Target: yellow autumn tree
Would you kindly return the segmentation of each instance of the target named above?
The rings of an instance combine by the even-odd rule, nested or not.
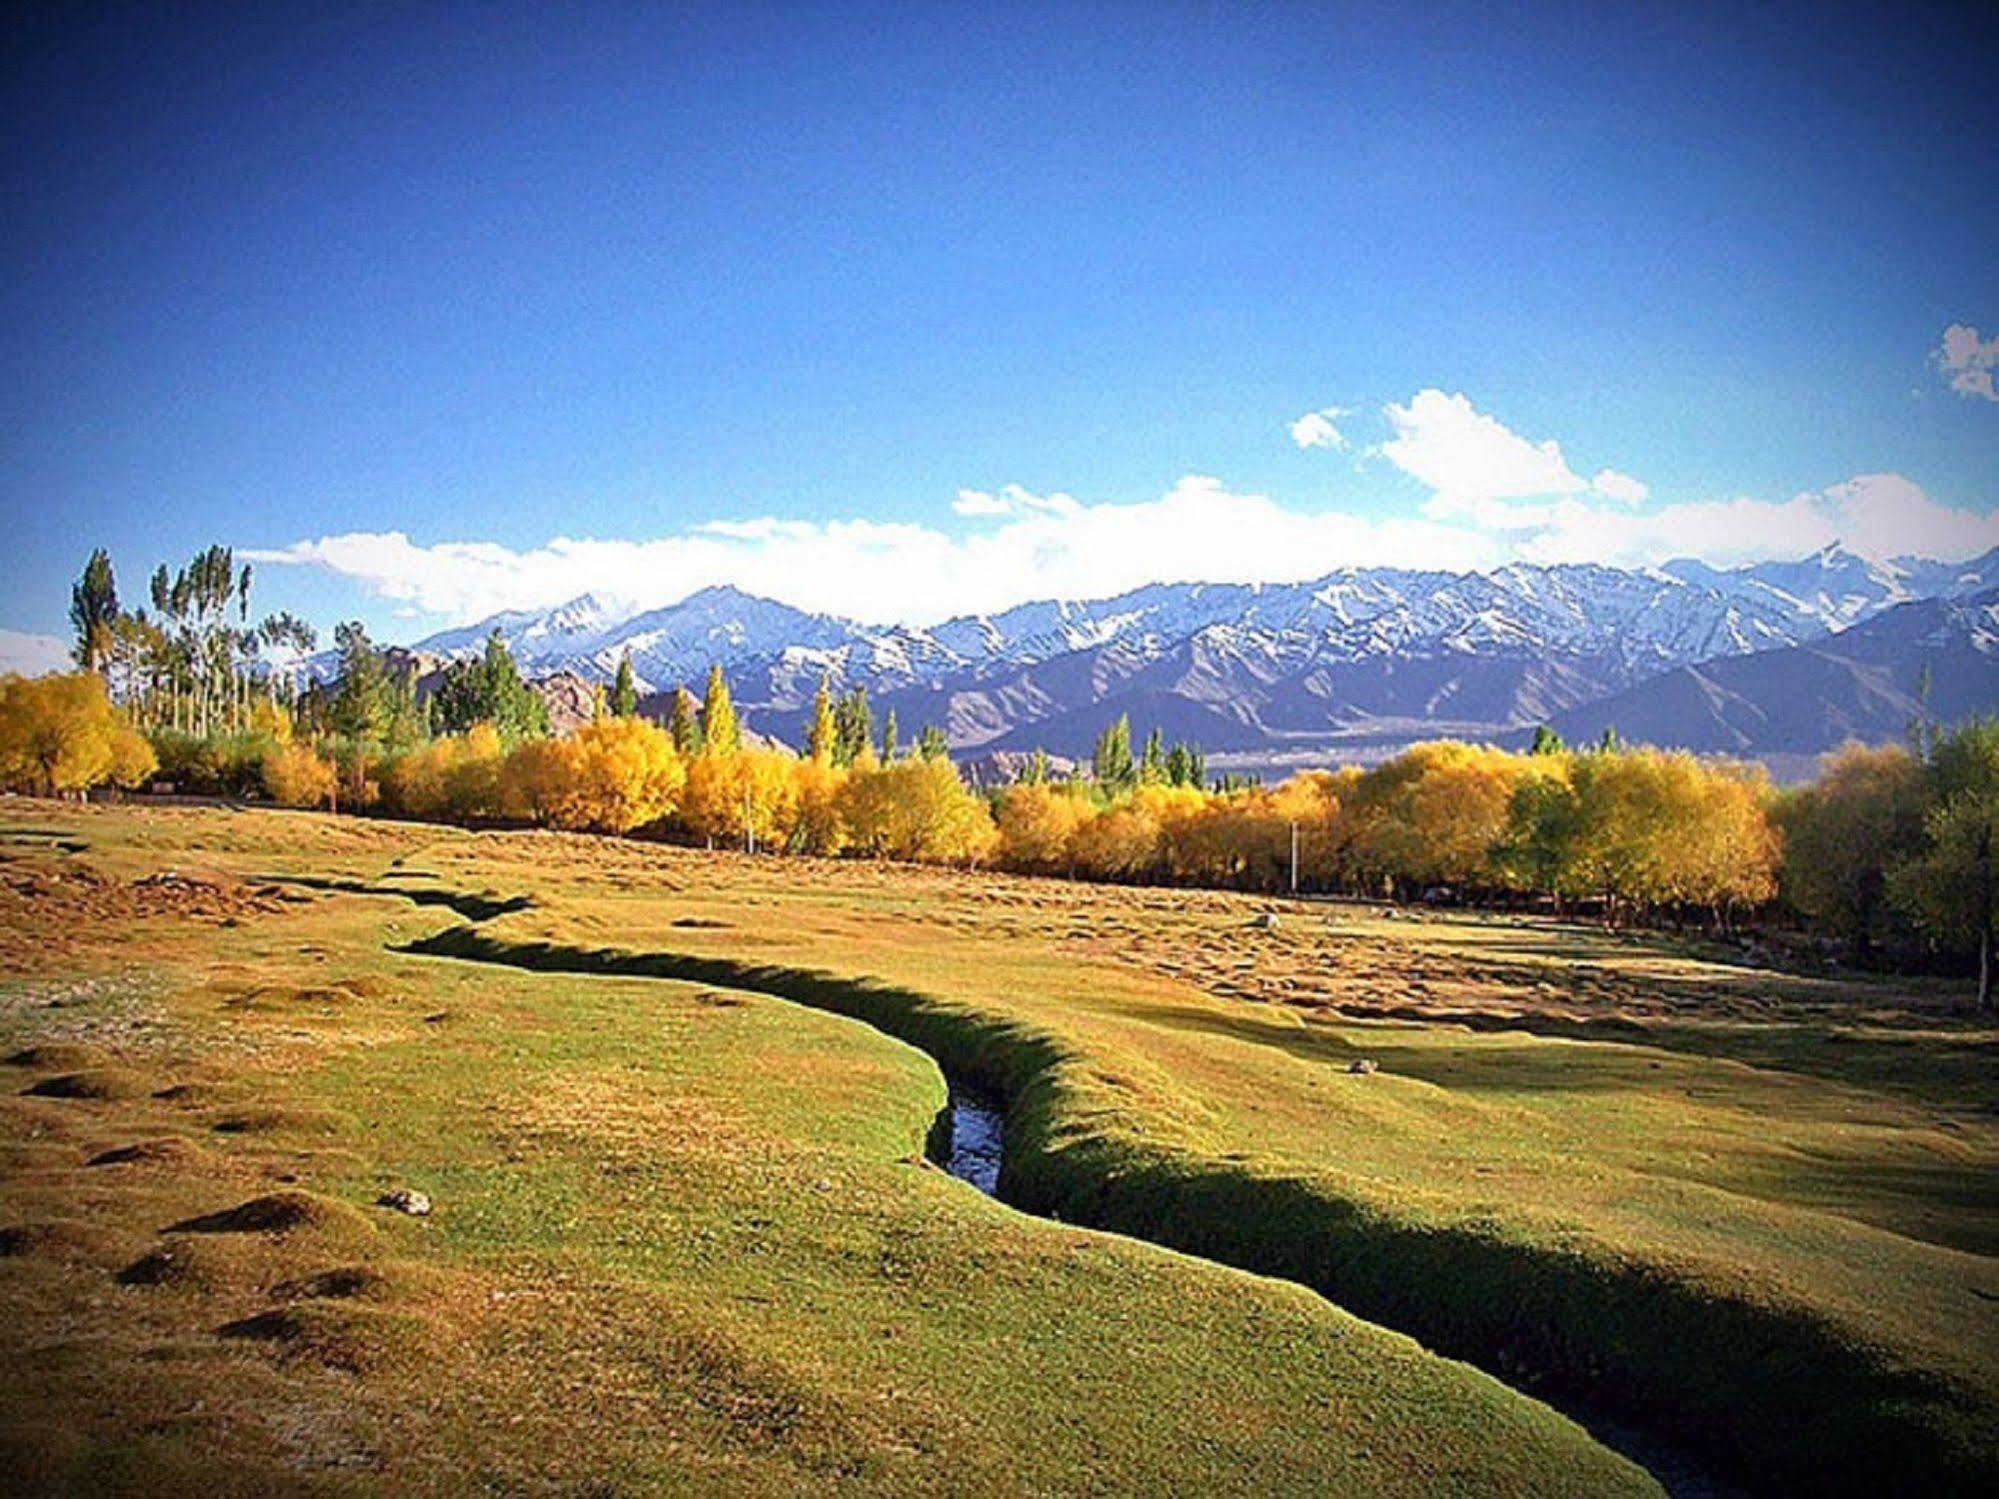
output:
[[[998,857],[1007,867],[1032,872],[1055,872],[1071,867],[1073,840],[1079,828],[1094,815],[1086,793],[1072,783],[1035,783],[1010,786],[999,798],[997,811]]]
[[[278,805],[297,808],[332,807],[336,793],[338,773],[333,763],[321,757],[309,744],[293,740],[278,744],[266,752],[261,765],[262,780],[267,794]]]
[[[0,677],[0,784],[9,789],[44,794],[86,793],[91,787],[108,783],[131,786],[146,780],[158,766],[151,747],[110,703],[102,679],[93,673],[81,672],[30,679],[17,676]]]
[[[676,810],[687,773],[668,733],[641,718],[604,717],[581,726],[565,743],[559,763],[560,781],[547,801],[545,815],[553,825],[574,830],[624,832],[660,821]]]
[[[694,835],[724,846],[781,849],[789,843],[799,807],[799,783],[795,773],[800,762],[785,752],[766,749],[741,749],[728,754],[709,748],[687,767],[687,782],[681,805],[681,821]]]
[[[948,758],[916,758],[876,766],[857,759],[840,794],[840,807],[850,846],[874,856],[928,862],[973,864],[991,857],[999,837],[982,799],[966,789]]]
[[[519,743],[508,754],[499,771],[497,795],[501,815],[527,820],[541,826],[554,823],[557,808],[563,801],[572,776],[573,753],[569,741],[537,738]]]
[[[1926,792],[1921,761],[1900,745],[1873,747],[1850,743],[1820,760],[1817,781],[1786,796],[1776,812],[1785,838],[1781,886],[1792,905],[1865,953],[1872,947],[1888,916],[1889,871],[1921,849]]]
[[[830,747],[825,755],[798,760],[791,767],[796,808],[789,847],[792,852],[816,856],[838,855],[846,847],[846,831],[841,814],[840,800],[847,772],[831,763]]]
[[[1163,847],[1158,805],[1134,795],[1101,811],[1077,830],[1072,845],[1077,868],[1094,878],[1106,880],[1128,880],[1144,877],[1157,871]]]

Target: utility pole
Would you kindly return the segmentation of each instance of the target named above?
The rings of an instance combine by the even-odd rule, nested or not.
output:
[[[1290,893],[1295,897],[1298,891],[1298,824],[1294,819],[1290,824]]]

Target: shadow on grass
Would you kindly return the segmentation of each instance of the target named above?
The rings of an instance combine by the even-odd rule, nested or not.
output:
[[[291,875],[268,874],[255,877],[267,883],[299,887],[335,893],[396,897],[421,905],[447,908],[470,921],[479,922],[530,908],[536,903],[530,895],[500,897],[441,889],[372,884],[359,880]]]

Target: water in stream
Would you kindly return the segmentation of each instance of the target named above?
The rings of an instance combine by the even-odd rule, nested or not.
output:
[[[987,1195],[996,1195],[1003,1150],[1004,1111],[997,1100],[952,1078],[949,1084],[949,1138],[942,1163],[949,1174],[967,1182]]]

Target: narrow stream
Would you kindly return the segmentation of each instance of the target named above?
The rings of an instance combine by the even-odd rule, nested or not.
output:
[[[996,1199],[1004,1148],[1005,1109],[995,1096],[946,1071],[948,1101],[945,1115],[933,1135],[932,1156],[948,1173]],[[1567,1415],[1604,1445],[1646,1470],[1672,1499],[1746,1499],[1746,1491],[1720,1480],[1687,1452],[1655,1436],[1634,1429],[1576,1403],[1537,1390],[1525,1392]]]
[[[947,1107],[934,1124],[925,1154],[946,1171],[986,1195],[1002,1200],[998,1189],[1005,1147],[1005,1105],[999,1097],[964,1079],[940,1064],[948,1089]],[[1600,1442],[1648,1472],[1673,1499],[1741,1499],[1746,1491],[1715,1476],[1698,1458],[1664,1436],[1634,1429],[1587,1407],[1585,1403],[1538,1389],[1520,1391],[1567,1415]],[[442,933],[394,949],[401,952],[549,971],[609,974],[618,970],[604,955],[579,954],[569,963],[548,949],[537,953],[535,962],[454,949],[452,933]],[[753,990],[798,1003],[811,1003],[774,986]],[[703,981],[740,982],[739,978],[699,974]],[[370,892],[408,897],[406,889],[386,889]],[[693,970],[706,960],[684,959]],[[454,933],[471,933],[473,927],[460,927]],[[676,976],[647,969],[658,977]],[[872,1026],[886,1034],[895,1034],[884,1027]],[[868,1020],[850,1015],[864,1025]]]

